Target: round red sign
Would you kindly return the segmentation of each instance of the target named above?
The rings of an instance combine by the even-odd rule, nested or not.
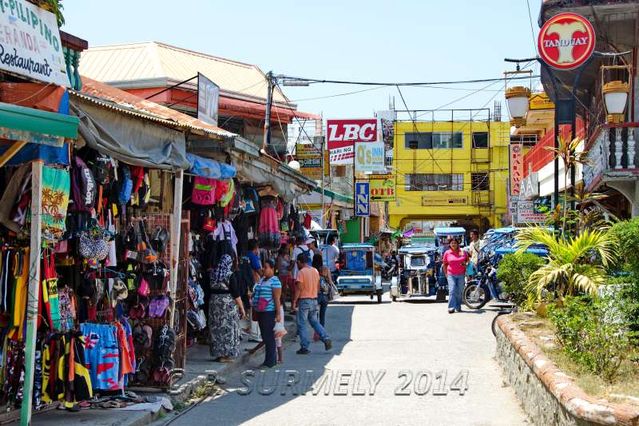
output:
[[[577,68],[590,58],[594,50],[596,42],[595,32],[590,22],[582,16],[572,13],[561,13],[548,20],[541,28],[538,39],[538,47],[539,55],[545,63],[554,68],[561,70],[569,70]]]

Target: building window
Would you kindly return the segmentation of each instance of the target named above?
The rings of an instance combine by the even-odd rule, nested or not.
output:
[[[432,138],[432,144],[434,149],[439,149],[462,148],[463,146],[463,132],[434,132]]]
[[[486,191],[490,189],[489,173],[485,172],[480,173],[471,173],[471,189],[474,191]]]
[[[463,191],[463,174],[407,174],[405,177],[405,191]]]
[[[463,132],[409,132],[404,135],[406,149],[438,149],[463,148]]]
[[[488,148],[489,144],[489,136],[488,132],[473,132],[472,134],[473,148]]]
[[[412,132],[414,133],[405,133],[404,137],[405,139],[405,149],[432,149],[432,133],[425,133],[417,132],[419,133]]]

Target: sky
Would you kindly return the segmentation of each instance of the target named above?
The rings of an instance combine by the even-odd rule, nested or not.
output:
[[[497,78],[514,66],[504,62],[503,58],[528,58],[534,56],[541,0],[327,0],[314,2],[289,0],[183,0],[179,1],[157,0],[64,0],[65,30],[88,41],[90,46],[146,41],[158,41],[235,60],[256,64],[265,72],[300,77],[349,81],[420,82]],[[424,87],[402,88],[403,101],[396,87],[375,88],[349,85],[315,84],[308,87],[283,87],[285,94],[303,111],[321,114],[326,118],[370,118],[375,111],[387,109],[392,100],[398,110],[418,110],[493,107],[494,100],[501,101],[504,119],[507,114],[503,94],[504,82],[460,85],[443,88]],[[367,90],[348,95],[342,94]]]

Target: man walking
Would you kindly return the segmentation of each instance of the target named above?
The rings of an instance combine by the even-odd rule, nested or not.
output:
[[[306,254],[300,253],[296,258],[299,271],[296,278],[297,284],[293,304],[297,311],[297,326],[301,347],[296,353],[303,355],[310,353],[309,347],[310,343],[310,339],[308,327],[309,323],[324,343],[325,350],[330,350],[332,346],[332,342],[325,330],[318,321],[318,305],[317,296],[319,292],[320,284],[320,279],[319,272],[314,268],[308,264],[308,258]]]
[[[327,265],[331,274],[331,278],[335,284],[337,281],[337,267],[336,265],[339,259],[340,252],[338,247],[337,247],[335,235],[330,235],[328,239],[328,245],[326,249],[326,259]]]

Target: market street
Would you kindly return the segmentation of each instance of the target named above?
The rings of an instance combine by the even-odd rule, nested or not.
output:
[[[344,297],[328,307],[327,326],[335,347],[326,353],[321,342],[311,344],[311,355],[295,355],[299,344],[293,343],[286,348],[284,364],[275,368],[281,370],[314,371],[334,381],[330,386],[326,384],[315,392],[308,385],[306,396],[292,396],[293,389],[282,385],[268,395],[270,385],[276,383],[277,372],[273,369],[251,377],[244,371],[244,384],[239,373],[227,378],[225,388],[229,393],[195,407],[175,420],[172,425],[207,424],[214,416],[216,424],[380,424],[513,425],[528,424],[510,387],[503,387],[500,367],[494,360],[495,342],[489,327],[495,312],[490,310],[448,315],[445,304],[425,303],[391,303],[386,293],[382,306],[363,297]],[[464,369],[468,371],[467,391],[462,396],[452,383]],[[445,387],[434,377],[442,370],[447,372],[447,382]],[[427,374],[417,383],[420,371],[432,373],[430,387]],[[256,367],[263,360],[260,354],[250,363]],[[369,395],[372,380],[378,383],[373,396]],[[402,388],[412,372],[413,379],[409,386]],[[400,371],[408,371],[408,375],[399,378]],[[340,387],[333,384],[337,380],[345,384]]]

